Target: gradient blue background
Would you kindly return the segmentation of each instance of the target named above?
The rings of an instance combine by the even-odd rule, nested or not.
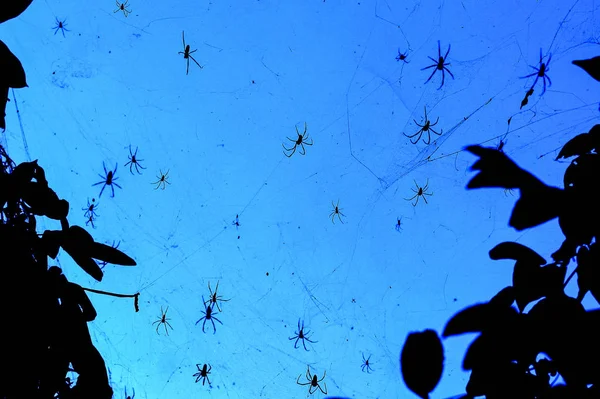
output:
[[[413,398],[399,374],[399,354],[408,332],[432,327],[440,332],[451,314],[474,302],[485,301],[511,282],[512,263],[489,261],[488,250],[504,240],[530,245],[546,258],[563,242],[556,221],[519,233],[506,226],[516,196],[499,190],[466,191],[474,157],[462,150],[468,144],[495,146],[504,138],[507,154],[549,184],[560,186],[566,164],[553,161],[565,141],[598,123],[598,84],[570,61],[599,55],[600,5],[597,1],[401,1],[152,1],[130,0],[126,18],[112,1],[34,1],[23,15],[0,26],[0,37],[23,63],[29,87],[10,94],[3,144],[17,163],[38,158],[54,191],[71,203],[70,223],[85,226],[84,207],[94,197],[99,204],[96,228],[87,227],[98,242],[115,243],[139,263],[134,268],[106,265],[104,281],[96,284],[62,252],[57,262],[70,280],[91,288],[131,294],[140,292],[140,313],[134,313],[133,301],[89,294],[99,313],[89,330],[108,365],[116,399],[135,388],[136,398],[305,398],[309,390],[295,383],[308,367],[325,381],[330,394],[358,398]],[[459,366],[470,336],[446,341],[446,366],[434,399],[463,393],[468,376]],[[224,299],[216,334],[193,324],[201,317],[202,299],[217,282]],[[540,48],[552,57],[548,73],[553,83],[542,97],[540,80],[526,108],[518,108],[533,79],[519,79],[538,66]],[[417,132],[425,106],[444,134],[429,145],[413,144],[403,135]],[[437,39],[444,51],[452,44],[448,59],[455,81],[447,75],[443,89],[439,72],[425,85],[431,70],[422,71],[437,55]],[[314,145],[288,159],[280,146],[306,123]],[[111,169],[118,164],[115,198],[107,191],[98,199],[103,162]],[[313,335],[307,352],[290,341],[300,317]],[[415,183],[429,182],[429,204],[409,202]],[[194,383],[195,364],[212,364],[211,386]],[[138,149],[144,174],[132,175],[126,166],[130,147]],[[167,335],[151,326],[166,306],[173,330]],[[192,63],[186,77],[181,31],[203,70]],[[170,172],[167,190],[154,190],[159,170]],[[372,374],[361,372],[362,355],[371,356]],[[328,218],[338,200],[344,223]],[[54,34],[55,19],[65,20],[68,32]],[[408,52],[407,63],[395,61],[398,51]],[[39,229],[60,227],[45,219]],[[238,213],[240,228],[231,225]],[[394,229],[401,216],[402,230]],[[21,129],[15,106],[20,108]]]

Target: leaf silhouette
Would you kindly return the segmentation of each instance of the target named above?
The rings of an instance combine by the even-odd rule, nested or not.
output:
[[[531,263],[538,266],[546,263],[546,260],[535,251],[524,245],[514,242],[504,242],[495,246],[489,253],[491,259],[496,260],[509,259]]]
[[[69,205],[66,200],[60,200],[54,191],[42,183],[31,181],[22,185],[20,192],[23,199],[31,208],[31,212],[36,215],[45,216],[55,220],[59,220],[67,217],[68,213]]]
[[[594,79],[600,82],[600,55],[590,59],[581,60],[577,60],[571,61],[574,65],[578,66],[584,70]]]
[[[413,392],[423,399],[429,398],[429,394],[437,385],[440,379],[443,370],[444,356],[444,352],[442,343],[435,331],[429,329],[422,332],[413,332],[409,334],[403,348],[401,355],[401,372],[406,386]]]
[[[18,16],[31,4],[32,0],[5,0],[0,7],[0,24],[10,19],[14,18]]]
[[[574,137],[565,144],[556,158],[556,160],[563,158],[568,158],[573,156],[577,156],[590,153],[594,150],[600,150],[600,125],[597,124],[587,133],[580,134]]]
[[[15,88],[22,88],[27,87],[25,72],[20,61],[9,49],[4,42],[0,41],[0,63],[2,66],[2,74],[0,78],[0,87]]]
[[[465,149],[481,158],[471,166],[471,170],[479,170],[478,174],[470,180],[467,186],[468,189],[488,187],[496,187],[508,189],[519,189],[521,195],[515,206],[509,222],[510,226],[520,231],[527,228],[533,227],[550,220],[558,216],[558,210],[563,201],[562,190],[546,185],[530,173],[522,169],[508,157],[505,153],[494,148],[489,148],[478,146],[469,146]]]
[[[90,250],[94,242],[92,236],[82,228],[78,226],[71,226],[64,234],[61,244],[62,247],[84,271],[98,281],[101,281],[103,276],[103,272],[90,255]]]
[[[117,249],[107,245],[100,243],[95,243],[90,246],[89,254],[92,258],[107,262],[113,264],[127,266],[136,266],[136,262],[130,257],[124,253]]]
[[[577,300],[582,301],[587,292],[591,292],[596,301],[600,304],[600,256],[598,248],[598,244],[594,243],[589,249],[585,247],[580,248],[577,254],[577,279],[579,290]]]

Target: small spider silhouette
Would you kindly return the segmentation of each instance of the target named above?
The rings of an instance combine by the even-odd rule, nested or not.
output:
[[[131,174],[134,174],[132,170],[135,166],[135,168],[138,174],[142,174],[138,168],[145,169],[139,162],[143,161],[143,159],[137,159],[137,154],[138,150],[137,146],[135,152],[132,152],[130,144],[129,149],[130,154],[128,157],[129,161],[125,164],[125,168],[128,164],[129,165]]]
[[[400,49],[398,49],[398,54],[395,59],[397,60],[395,61],[402,61],[405,63],[410,63],[406,60],[408,53],[409,52],[401,53]]]
[[[161,305],[161,315],[156,321],[152,323],[152,325],[156,324],[156,333],[159,334],[159,328],[161,324],[165,326],[164,327],[167,337],[169,335],[168,332],[167,326],[171,328],[173,331],[173,328],[168,321],[170,320],[170,319],[166,317],[167,312],[169,308],[168,305],[164,313]]]
[[[371,367],[372,363],[370,362],[371,354],[366,360],[363,353],[362,355],[363,363],[361,367],[362,371],[365,372],[369,373],[374,370]]]
[[[155,190],[159,188],[165,189],[167,184],[172,184],[168,181],[168,177],[169,171],[167,171],[164,175],[160,169],[160,176],[161,177],[157,176],[158,181],[151,183],[156,185]]]
[[[304,145],[311,146],[313,145],[313,140],[308,141],[309,139],[307,131],[307,126],[306,121],[304,125],[304,130],[302,134],[300,134],[297,125],[296,128],[296,132],[298,136],[295,140],[288,137],[285,137],[289,140],[294,143],[293,148],[287,148],[283,143],[282,145],[284,149],[284,155],[289,158],[293,155],[298,147],[300,148],[299,153],[304,156],[306,152]]]
[[[294,340],[295,338],[295,343],[294,348],[297,349],[299,340],[302,340],[302,344],[305,350],[309,351],[306,347],[305,341],[307,341],[311,343],[315,343],[318,341],[313,341],[309,339],[308,335],[310,334],[310,330],[304,331],[304,321],[301,322],[299,318],[298,323],[298,331],[294,334],[297,334],[294,336],[289,338],[289,340]]]
[[[203,369],[201,369],[199,364],[195,364],[198,370],[199,371],[192,376],[197,377],[195,383],[199,382],[201,378],[202,380],[202,384],[203,386],[207,380],[210,387],[211,384],[208,375],[211,372],[212,368],[210,365],[204,364],[202,368]]]
[[[222,311],[219,305],[219,302],[226,302],[231,300],[229,299],[223,299],[223,297],[218,295],[219,282],[218,280],[214,291],[214,293],[211,288],[210,281],[208,283],[208,288],[210,293],[209,300],[204,301],[206,306],[207,302],[210,305],[214,308],[215,305],[220,313]]]
[[[129,0],[125,0],[123,3],[119,3],[119,1],[117,0],[115,1],[118,8],[115,11],[114,9],[114,13],[116,13],[120,11],[124,11],[123,12],[126,18],[131,12],[131,10],[129,10],[126,8],[128,5]]]
[[[65,31],[71,31],[68,29],[66,29],[66,18],[62,21],[61,22],[58,18],[54,18],[56,19],[56,26],[51,29],[54,29],[54,36],[60,29],[62,32],[63,37],[67,37],[65,35]]]
[[[210,303],[210,299],[209,301],[205,301],[202,295],[203,304],[205,308],[205,309],[202,313],[205,315],[199,319],[195,324],[196,326],[200,321],[204,320],[202,326],[202,331],[205,332],[205,326],[207,321],[211,321],[211,322],[213,326],[213,334],[217,333],[216,332],[216,326],[214,322],[215,319],[218,322],[223,325],[223,323],[217,318],[213,315],[219,314],[219,312],[213,312],[213,307],[209,305],[207,307],[207,303]]]
[[[402,133],[409,138],[412,144],[416,144],[422,137],[423,133],[427,133],[427,141],[423,140],[426,145],[430,144],[431,137],[430,132],[432,132],[437,135],[441,135],[443,131],[438,132],[431,127],[435,126],[439,121],[439,116],[436,120],[435,123],[431,123],[427,116],[426,106],[424,106],[425,112],[424,122],[422,125],[418,123],[413,119],[415,124],[420,127],[419,131],[412,135],[407,135],[406,133]],[[411,140],[416,137],[415,141]]]
[[[329,215],[332,221],[332,223],[336,223],[333,221],[336,219],[334,219],[337,214],[338,218],[342,224],[344,223],[342,219],[341,220],[341,216],[345,216],[341,211],[342,208],[339,208],[339,199],[337,203],[338,204],[334,204],[332,200],[333,211]]]
[[[415,180],[414,180],[417,190],[416,190],[412,187],[411,190],[416,194],[412,197],[404,200],[411,201],[416,198],[416,199],[415,203],[411,204],[415,207],[418,203],[419,197],[422,197],[426,204],[428,203],[426,197],[427,196],[431,196],[432,194],[433,193],[428,193],[426,192],[428,188],[428,178],[426,184],[424,187],[419,187]]]

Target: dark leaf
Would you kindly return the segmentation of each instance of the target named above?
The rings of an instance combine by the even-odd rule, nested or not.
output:
[[[591,77],[600,82],[600,55],[590,59],[582,60],[576,60],[572,61],[573,64],[578,66],[587,72]]]
[[[127,266],[135,266],[136,262],[126,254],[117,249],[107,245],[99,243],[94,243],[90,248],[89,254],[92,258],[107,262],[113,264]]]
[[[50,258],[55,259],[58,254],[63,237],[63,231],[56,231],[46,230],[43,234],[41,240],[42,245],[46,253]]]
[[[444,351],[442,343],[437,334],[434,330],[426,330],[422,332],[413,332],[409,334],[406,341],[401,354],[401,373],[407,387],[413,392],[423,399],[429,398],[429,393],[433,391],[439,382],[443,370],[444,356]]]
[[[527,246],[514,242],[504,242],[495,246],[489,253],[490,258],[494,260],[510,259],[518,261],[521,261],[540,266],[546,263],[546,260],[536,252]]]
[[[84,271],[98,281],[101,281],[103,276],[103,272],[90,255],[91,249],[94,243],[92,236],[79,226],[71,226],[65,233],[61,245],[62,247]]]
[[[73,302],[79,305],[82,313],[83,319],[87,322],[93,321],[96,317],[97,313],[93,305],[85,292],[82,287],[74,283],[68,282],[66,291],[65,295],[68,295]]]
[[[471,170],[479,170],[480,172],[468,183],[467,188],[469,189],[489,187],[495,187],[509,189],[522,188],[527,184],[533,180],[537,180],[534,176],[523,170],[510,159],[505,153],[494,148],[490,148],[478,146],[467,146],[466,150],[481,158],[472,165]]]
[[[515,300],[515,294],[513,286],[507,286],[499,292],[491,299],[489,303],[494,306],[501,308],[506,308],[511,307]]]
[[[598,322],[597,317],[589,317],[579,300],[563,295],[543,299],[536,304],[527,315],[531,328],[531,332],[540,347],[540,351],[545,353],[555,362],[558,372],[564,379],[568,385],[585,387],[586,384],[593,383],[598,374],[598,365],[596,360],[600,351],[597,333],[597,325],[591,325],[590,321]]]
[[[598,248],[598,244],[593,244],[589,249],[585,247],[580,248],[577,254],[577,280],[579,288],[579,291],[577,299],[581,302],[587,292],[591,292],[597,302],[600,304],[600,256]]]
[[[598,150],[600,147],[600,125],[595,125],[590,131],[589,133],[583,133],[576,136],[567,142],[563,147],[556,158],[556,160],[563,158],[568,158],[573,156],[577,156],[590,153],[594,150]]]
[[[22,88],[27,87],[25,72],[20,61],[0,39],[0,65],[2,65],[2,73],[0,76],[0,87],[15,88]]]
[[[452,317],[445,326],[442,336],[445,338],[466,333],[479,332],[483,331],[489,324],[490,314],[492,311],[488,303],[483,303],[479,304],[476,304],[461,310]]]
[[[564,199],[563,190],[554,187],[544,186],[534,190],[521,190],[522,195],[515,205],[508,225],[519,231],[539,225],[558,217]]]
[[[7,102],[8,100],[8,86],[0,84],[0,128],[3,132],[6,128],[5,115],[6,115],[5,111]]]
[[[31,208],[31,212],[36,215],[45,216],[55,220],[59,220],[66,217],[68,213],[69,205],[66,200],[59,200],[55,192],[47,186],[39,182],[29,181],[21,186],[20,192],[23,199]]]
[[[31,4],[32,0],[4,0],[0,8],[0,24],[10,19],[14,18],[18,16]]]

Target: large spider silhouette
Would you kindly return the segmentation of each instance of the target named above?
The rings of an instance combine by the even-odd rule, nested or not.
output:
[[[539,78],[543,78],[543,87],[542,96],[546,90],[546,78],[548,81],[548,87],[551,86],[551,80],[546,73],[549,69],[548,66],[551,60],[552,55],[550,53],[547,61],[545,64],[543,61],[542,49],[540,47],[539,68],[531,65],[528,65],[536,71],[536,72],[530,74],[525,76],[521,77],[521,79],[528,78],[534,76],[536,76],[535,80],[530,89],[531,93],[533,93],[533,89],[535,86]]]
[[[445,77],[445,71],[449,73],[453,80],[454,77],[450,70],[446,66],[451,64],[445,62],[449,53],[450,49],[450,43],[448,49],[446,53],[443,57],[441,55],[440,42],[438,39],[438,60],[436,60],[428,55],[429,60],[430,58],[434,63],[436,63],[421,69],[422,70],[430,69],[431,68],[435,68],[425,83],[429,82],[435,73],[436,71],[440,70],[442,73],[442,81],[440,86],[438,90],[444,85]]]
[[[190,49],[190,45],[185,43],[184,31],[182,31],[182,39],[184,51],[181,51],[177,53],[182,55],[186,61],[187,66],[186,67],[186,75],[190,74],[189,73],[189,63],[190,59],[201,69],[203,69],[203,65],[202,67],[195,59],[192,55],[193,53],[197,51],[197,49],[191,50]]]
[[[92,186],[103,184],[102,188],[100,192],[99,197],[100,198],[103,192],[107,185],[111,187],[111,197],[114,197],[114,186],[119,188],[123,188],[119,185],[115,181],[119,179],[115,177],[116,171],[117,171],[118,163],[113,171],[107,171],[104,161],[103,163],[103,167],[105,175],[103,176],[99,174],[100,177],[104,179],[104,180],[94,184]]]

